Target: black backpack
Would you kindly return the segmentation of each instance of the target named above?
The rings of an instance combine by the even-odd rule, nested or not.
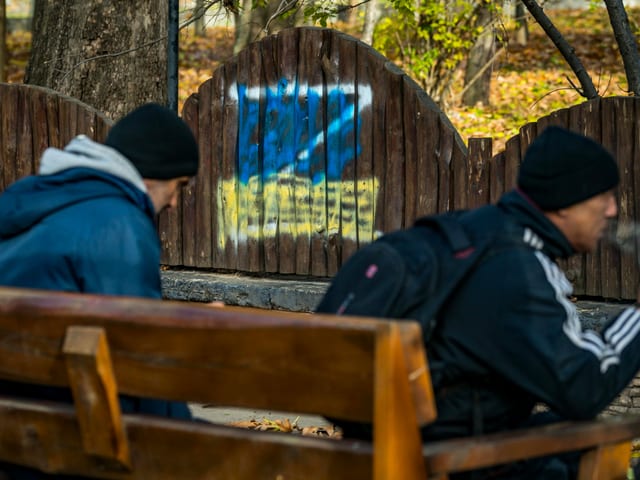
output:
[[[495,206],[486,206],[475,210],[454,212],[419,218],[411,228],[388,233],[354,253],[336,274],[323,298],[317,307],[316,312],[392,318],[410,318],[420,322],[425,342],[429,341],[435,327],[438,312],[474,267],[483,259],[502,248],[517,245],[524,246],[522,230],[514,228],[507,231],[497,231],[506,224],[498,220],[501,214]]]

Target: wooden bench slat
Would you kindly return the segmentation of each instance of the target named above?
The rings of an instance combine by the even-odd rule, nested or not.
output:
[[[272,480],[277,478],[294,479],[351,480],[355,478],[372,478],[371,447],[369,443],[306,437],[283,433],[251,431],[239,428],[173,420],[130,414],[124,416],[125,428],[131,443],[132,470],[127,471],[105,459],[82,454],[82,441],[72,406],[41,402],[7,400],[0,395],[0,459],[39,468],[46,472],[93,476],[97,478],[130,479],[186,480],[203,478]],[[20,445],[15,443],[16,438],[22,438]]]
[[[585,449],[600,445],[614,445],[640,436],[640,416],[635,417],[614,417],[596,421],[566,422],[544,426],[467,438],[463,438],[425,444],[423,448],[423,454],[429,472],[435,473],[464,471],[512,462],[518,460]],[[627,464],[631,453],[627,452]],[[617,478],[615,477],[593,477],[597,478]]]
[[[66,361],[68,377],[72,392],[81,433],[84,451],[88,453],[108,458],[127,466],[130,465],[129,446],[123,427],[117,387],[104,329],[95,327],[82,327],[72,326],[67,329],[62,350]]]

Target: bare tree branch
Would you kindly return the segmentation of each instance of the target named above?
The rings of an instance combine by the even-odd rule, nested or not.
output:
[[[622,57],[628,83],[629,89],[635,96],[640,96],[640,56],[635,37],[631,29],[626,11],[621,0],[605,0],[606,5],[611,25]]]
[[[592,99],[598,97],[599,95],[589,75],[573,49],[553,24],[535,0],[522,0],[523,3],[537,22],[542,28],[563,56],[578,79],[582,88],[580,94],[588,99]]]

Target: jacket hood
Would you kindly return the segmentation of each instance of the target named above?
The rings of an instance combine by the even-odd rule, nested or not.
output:
[[[43,155],[39,174],[26,177],[9,186],[0,196],[0,238],[10,238],[30,228],[55,212],[80,202],[102,197],[119,197],[138,206],[151,218],[154,219],[154,210],[141,178],[127,160],[112,149],[93,142],[86,137],[77,137],[63,151],[55,149],[47,149]]]
[[[89,168],[104,172],[127,181],[146,193],[146,187],[141,176],[135,167],[121,154],[115,149],[93,141],[84,135],[78,135],[62,150],[49,148],[44,151],[40,162],[39,175],[52,175],[71,168]]]
[[[503,195],[498,202],[498,207],[514,218],[518,224],[519,224],[535,233],[543,243],[542,250],[551,258],[566,258],[576,253],[574,249],[564,235],[544,214],[539,208],[526,198],[526,196],[517,190],[513,190]]]

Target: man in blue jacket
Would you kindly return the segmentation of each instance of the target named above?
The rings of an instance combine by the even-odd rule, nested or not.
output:
[[[99,144],[82,135],[75,138],[62,150],[49,148],[42,155],[38,174],[21,179],[9,186],[0,197],[0,285],[101,294],[161,298],[160,259],[160,244],[156,229],[156,215],[166,208],[175,207],[179,188],[197,173],[199,161],[197,144],[191,130],[173,111],[156,104],[145,104],[125,116],[112,127],[104,144]],[[122,396],[122,410],[149,413],[177,418],[192,418],[185,403]],[[70,400],[69,391],[5,382],[0,382],[0,391],[8,389],[31,396]],[[10,473],[10,478],[40,478],[35,472],[13,471],[9,465],[0,467]]]

